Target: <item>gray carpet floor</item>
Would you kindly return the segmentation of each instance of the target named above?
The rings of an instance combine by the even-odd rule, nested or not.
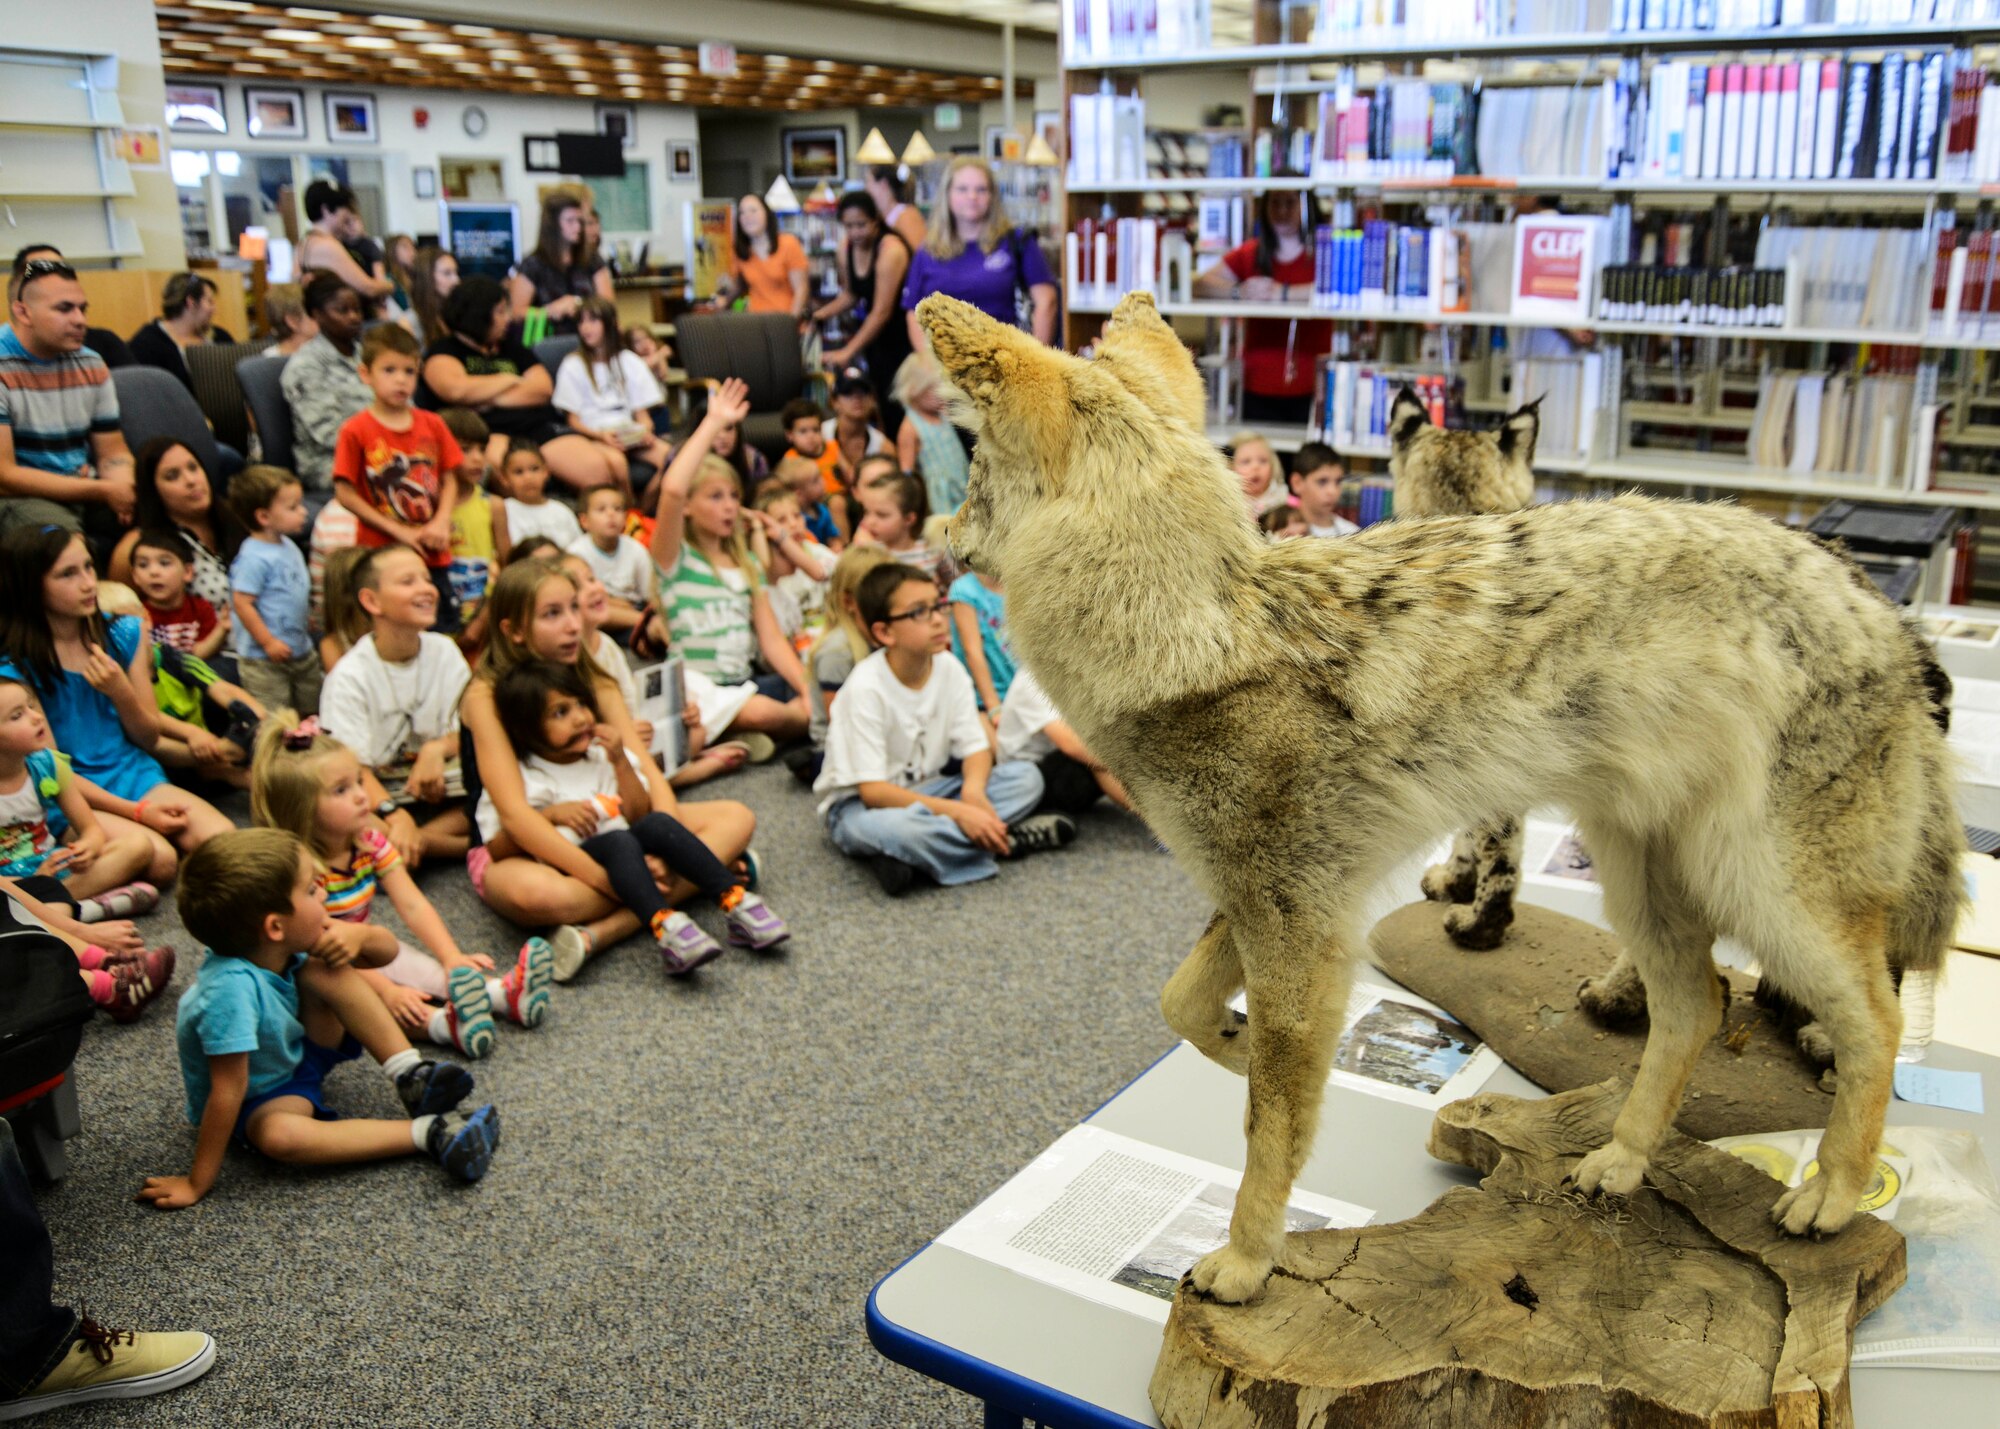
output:
[[[1150,1063],[1173,1039],[1156,1011],[1159,987],[1205,923],[1204,903],[1138,822],[1100,805],[1070,849],[1009,864],[990,882],[892,900],[823,839],[807,793],[773,765],[706,786],[696,794],[741,799],[757,811],[765,893],[795,932],[784,956],[733,954],[679,983],[635,940],[591,964],[535,1032],[503,1025],[497,1051],[475,1067],[479,1093],[502,1108],[504,1140],[486,1181],[461,1188],[420,1158],[344,1170],[290,1170],[232,1150],[218,1188],[193,1210],[162,1214],[131,1200],[144,1175],[188,1169],[194,1134],[184,1120],[169,1000],[132,1028],[96,1021],[76,1065],[85,1121],[68,1177],[41,1197],[56,1245],[59,1293],[113,1326],[207,1329],[219,1342],[218,1366],[199,1384],[158,1399],[92,1406],[32,1421],[66,1425],[974,1425],[976,1404],[880,1357],[865,1340],[864,1301],[875,1283]],[[458,867],[422,871],[418,879],[465,947],[509,958],[523,935],[485,910]],[[368,1063],[340,1068],[328,1085],[349,1114],[396,1115],[389,1082]],[[194,959],[169,905],[144,925],[183,952],[176,991],[192,978]],[[696,919],[721,934],[714,909],[695,907]]]

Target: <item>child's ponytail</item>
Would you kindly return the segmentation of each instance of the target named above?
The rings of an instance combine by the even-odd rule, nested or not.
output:
[[[250,798],[252,818],[257,825],[280,829],[296,835],[323,865],[328,851],[322,847],[318,826],[318,801],[322,790],[318,766],[329,756],[347,750],[341,742],[321,731],[316,718],[301,719],[294,710],[274,710],[257,731],[250,773]]]

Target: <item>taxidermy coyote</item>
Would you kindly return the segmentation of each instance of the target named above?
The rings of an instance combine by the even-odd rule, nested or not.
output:
[[[1415,517],[1506,513],[1526,508],[1533,496],[1532,462],[1539,431],[1539,397],[1506,416],[1494,437],[1438,429],[1431,424],[1427,410],[1409,387],[1402,388],[1391,407],[1392,467],[1398,515]],[[1494,815],[1455,835],[1450,858],[1426,871],[1420,883],[1425,897],[1450,904],[1443,917],[1444,932],[1459,946],[1482,951],[1497,948],[1514,918],[1513,902],[1520,875],[1525,811]]]
[[[1264,543],[1200,421],[1203,388],[1186,350],[1143,295],[1121,301],[1091,362],[1053,350],[957,301],[933,294],[916,311],[981,435],[951,543],[965,560],[1006,582],[1012,639],[1049,694],[1219,910],[1162,995],[1167,1021],[1210,1058],[1248,1077],[1247,1155],[1228,1244],[1196,1264],[1195,1288],[1232,1303],[1256,1296],[1281,1252],[1287,1194],[1309,1151],[1362,935],[1357,910],[1380,878],[1445,834],[1500,810],[1559,803],[1575,815],[1595,859],[1608,913],[1648,994],[1652,1031],[1610,1142],[1579,1162],[1574,1179],[1586,1193],[1634,1191],[1679,1105],[1693,1061],[1721,1018],[1710,943],[1732,933],[1821,1018],[1842,1068],[1816,1177],[1778,1198],[1771,1214],[1789,1233],[1836,1231],[1855,1215],[1883,1123],[1901,1022],[1888,967],[1935,968],[1959,910],[1961,833],[1927,685],[1932,657],[1855,568],[1807,538],[1742,509],[1636,499],[1562,503],[1499,516],[1395,520],[1342,539]],[[1228,1005],[1246,987],[1247,1022]]]

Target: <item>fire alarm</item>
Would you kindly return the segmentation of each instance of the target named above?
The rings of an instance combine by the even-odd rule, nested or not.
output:
[[[426,107],[419,106],[414,109],[413,116],[414,125],[419,131],[427,128],[430,112]]]

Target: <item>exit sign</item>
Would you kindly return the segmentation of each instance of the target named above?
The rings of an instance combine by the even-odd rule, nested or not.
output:
[[[698,48],[698,68],[703,75],[730,77],[737,73],[737,53],[734,45],[727,42],[702,42]]]
[[[960,128],[962,119],[960,106],[955,103],[943,103],[936,107],[934,115],[935,126],[941,130],[956,130]]]

